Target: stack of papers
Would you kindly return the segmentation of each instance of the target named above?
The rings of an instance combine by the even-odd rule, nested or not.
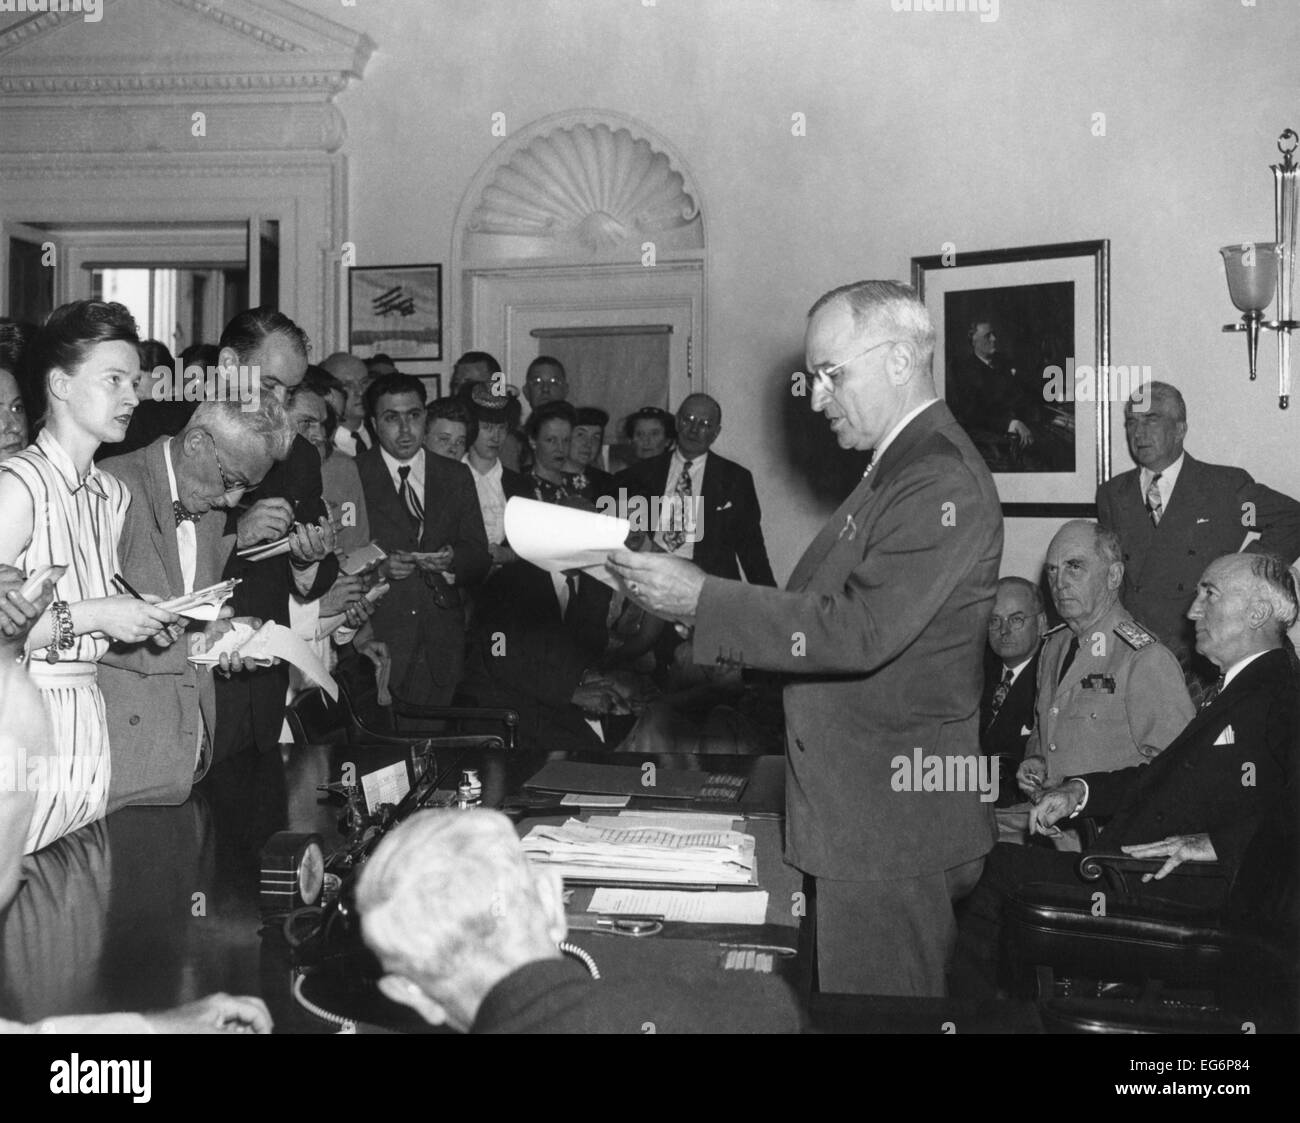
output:
[[[234,578],[159,603],[158,607],[195,620],[214,621],[219,618],[221,608],[233,593],[234,587],[240,583],[240,579]]]
[[[535,825],[522,841],[530,861],[559,868],[566,881],[686,885],[757,885],[754,837],[729,829],[690,829],[652,825],[595,825],[570,818],[561,826]]]

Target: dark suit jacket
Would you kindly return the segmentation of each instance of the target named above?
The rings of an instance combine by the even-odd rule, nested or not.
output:
[[[971,353],[956,362],[946,389],[946,398],[955,417],[972,438],[1004,437],[1012,420],[1019,420],[1027,424],[1035,421],[1036,413],[1025,391],[1037,389],[1021,381],[1001,359],[996,359],[991,367]]]
[[[205,772],[209,761],[203,761],[197,776],[195,753],[201,721],[215,742],[216,700],[212,671],[189,664],[190,642],[205,625],[192,621],[189,633],[162,650],[148,644],[114,644],[100,662],[99,683],[106,707],[112,759],[108,811],[130,803],[179,804],[187,800],[192,783]],[[164,449],[166,436],[143,449],[104,461],[100,466],[126,484],[132,495],[118,549],[120,574],[137,590],[167,599],[183,594],[184,587]],[[222,511],[210,511],[195,524],[197,544],[194,588],[203,588],[222,580],[220,575],[234,544],[234,537],[225,534],[226,522]]]
[[[933,874],[981,857],[995,842],[991,808],[976,792],[895,791],[895,757],[910,758],[917,746],[927,755],[979,757],[978,722],[983,656],[1002,548],[1002,514],[991,474],[943,401],[934,403],[910,422],[822,529],[796,567],[785,593],[712,577],[705,580],[696,618],[694,659],[782,671],[796,677],[785,689],[787,756],[787,858],[815,876],[859,882]]]
[[[1113,817],[1100,833],[1099,844],[1106,849],[1184,834],[1208,833],[1219,859],[1234,871],[1259,825],[1287,817],[1295,802],[1297,734],[1300,729],[1300,682],[1285,651],[1266,652],[1241,671],[1212,704],[1196,715],[1164,752],[1145,765],[1112,772],[1088,774],[1089,795],[1084,814]],[[1231,728],[1232,743],[1217,744]]]
[[[426,452],[424,480],[424,529],[418,541],[406,508],[392,480],[378,446],[358,455],[356,462],[366,500],[373,540],[389,553],[404,551],[434,552],[451,544],[455,585],[449,585],[440,574],[424,574],[418,569],[405,579],[392,581],[392,589],[379,603],[371,619],[376,637],[387,644],[392,660],[391,684],[394,690],[405,700],[428,705],[448,705],[463,675],[465,639],[464,591],[484,579],[491,559],[476,491],[468,466]]]
[[[693,559],[705,572],[715,576],[738,580],[743,567],[745,578],[753,585],[776,586],[765,546],[761,526],[761,513],[751,473],[740,465],[711,451],[705,463],[702,490],[703,507],[701,535],[694,545]],[[673,455],[672,450],[640,462],[616,476],[613,494],[625,487],[629,497],[638,496],[648,502],[664,495]]]
[[[278,745],[283,724],[289,679],[287,665],[283,664],[216,679],[218,721],[214,759],[219,760],[253,746],[264,752]],[[230,603],[236,616],[248,616],[289,626],[289,598],[295,586],[289,554],[256,562],[245,561],[232,551],[222,576],[241,578]],[[304,437],[296,436],[286,459],[274,464],[257,490],[249,495],[247,502],[283,496],[293,504],[297,522],[312,523],[327,514],[323,499],[319,453]],[[331,554],[319,563],[314,583],[305,599],[315,599],[329,590],[338,575],[337,558]],[[231,512],[227,522],[227,534],[236,534],[239,512]]]
[[[1272,551],[1290,563],[1300,556],[1300,502],[1254,482],[1251,476],[1240,468],[1202,463],[1186,453],[1172,496],[1157,527],[1152,525],[1140,487],[1140,469],[1129,470],[1100,485],[1096,497],[1099,522],[1120,535],[1126,567],[1121,597],[1137,621],[1148,627],[1186,666],[1194,650],[1194,626],[1185,616],[1195,597],[1198,580],[1207,566],[1218,557],[1239,551],[1247,534],[1253,530],[1262,536],[1248,548],[1253,552]]]
[[[604,655],[608,636],[606,621],[613,590],[588,574],[579,574],[578,589],[562,615],[551,574],[524,560],[503,565],[482,587],[464,692],[478,705],[511,707],[520,711],[520,747],[560,749],[600,748],[602,744],[571,699],[585,672]]]
[[[1041,641],[1029,663],[1016,679],[996,716],[991,719],[993,695],[1001,679],[1004,663],[990,651],[986,651],[984,687],[980,702],[980,745],[986,755],[1006,754],[1016,765],[1023,759],[1026,743],[1034,724],[1039,664],[1042,647]]]

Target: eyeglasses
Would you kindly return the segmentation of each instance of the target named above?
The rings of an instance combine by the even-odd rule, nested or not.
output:
[[[1027,624],[1029,617],[1023,613],[1015,613],[1010,616],[1003,618],[995,615],[989,618],[988,630],[996,632],[1001,631],[1005,625],[1010,631],[1019,631]]]
[[[897,340],[885,340],[871,346],[828,368],[813,372],[814,378],[823,382],[828,392],[833,391],[838,384],[837,374],[849,364],[879,348],[897,343]]]
[[[211,441],[214,458],[217,465],[224,493],[228,494],[233,492],[247,490],[248,484],[244,481],[229,477],[220,458],[215,438],[209,432],[207,435]]]
[[[698,417],[692,415],[678,418],[677,423],[679,428],[690,428],[702,430],[706,432],[710,431],[716,428],[718,423],[711,418],[707,417]]]

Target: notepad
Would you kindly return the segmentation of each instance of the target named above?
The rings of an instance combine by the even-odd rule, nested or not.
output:
[[[609,888],[598,888],[593,893],[587,912],[608,915],[656,916],[670,922],[758,925],[765,923],[769,894],[765,891],[725,892],[703,892]]]

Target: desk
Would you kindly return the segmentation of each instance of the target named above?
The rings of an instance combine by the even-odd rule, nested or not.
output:
[[[313,831],[337,842],[338,807],[320,802],[315,786],[337,778],[345,761],[369,772],[394,752],[342,746],[295,747],[286,766],[278,754],[241,754],[217,765],[186,804],[172,808],[129,807],[66,838],[25,861],[23,885],[0,921],[0,1017],[31,1023],[51,1015],[163,1008],[187,1002],[213,991],[260,995],[270,1007],[278,1032],[319,1033],[332,1029],[300,1008],[290,994],[291,966],[286,946],[277,938],[259,938],[258,879],[262,844],[277,830]],[[652,760],[660,770],[699,769],[747,776],[739,811],[770,814],[781,809],[784,762],[779,758],[661,754],[649,757],[595,753],[568,758],[626,764]],[[715,940],[609,937],[584,932],[573,941],[591,950],[611,976],[635,969],[663,970],[679,963],[696,970],[717,954]],[[470,753],[437,761],[442,770],[479,767],[487,804],[500,804],[557,753]],[[798,874],[783,865],[773,896],[788,892]],[[634,800],[637,806],[655,806],[652,798]]]

